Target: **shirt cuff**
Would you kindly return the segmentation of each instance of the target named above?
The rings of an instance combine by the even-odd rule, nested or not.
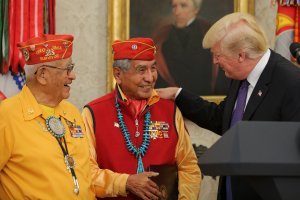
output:
[[[183,88],[179,88],[176,93],[175,96],[174,101],[180,93],[182,89]]]

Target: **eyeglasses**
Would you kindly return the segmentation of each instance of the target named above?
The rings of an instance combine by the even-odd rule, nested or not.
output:
[[[74,68],[75,64],[73,63],[69,64],[66,68],[60,68],[55,66],[49,65],[43,65],[40,67],[46,67],[62,70],[66,70],[67,71],[67,75],[69,75],[72,71]],[[35,75],[37,72],[36,70]]]

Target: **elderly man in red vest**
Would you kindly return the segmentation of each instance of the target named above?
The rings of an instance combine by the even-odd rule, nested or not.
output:
[[[83,111],[83,116],[90,142],[93,183],[98,197],[118,197],[116,199],[137,199],[137,197],[144,199],[156,199],[161,198],[166,199],[168,194],[171,199],[197,199],[200,191],[201,173],[197,163],[197,159],[187,133],[181,113],[172,101],[159,98],[154,88],[157,77],[157,69],[155,57],[156,48],[151,38],[134,38],[124,41],[115,41],[112,46],[114,55],[113,72],[117,84],[114,91],[87,104]],[[177,193],[175,198],[171,197],[164,188],[157,180],[165,173],[145,172],[155,166],[176,166],[175,176],[179,186],[175,186]],[[167,179],[163,178],[165,182],[170,180],[172,173]]]

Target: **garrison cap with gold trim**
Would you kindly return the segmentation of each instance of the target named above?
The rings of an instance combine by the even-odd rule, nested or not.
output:
[[[123,41],[121,41],[117,40],[113,42],[112,47],[113,48],[114,60],[126,59],[133,60],[152,60],[155,58],[156,48],[152,39],[150,38],[133,38]]]
[[[73,36],[71,35],[59,35],[45,34],[38,37],[36,37],[32,38],[27,41],[18,43],[17,46],[23,54],[26,64],[30,65],[48,62],[69,58],[72,54],[73,40]]]

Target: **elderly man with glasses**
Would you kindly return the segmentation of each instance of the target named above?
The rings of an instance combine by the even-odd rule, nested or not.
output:
[[[72,56],[73,36],[69,35],[43,35],[18,44],[18,46],[24,57],[26,64],[24,68],[26,75],[26,84],[18,95],[7,99],[0,103],[0,199],[80,199],[84,200],[91,199],[96,199],[91,188],[91,181],[89,161],[89,150],[80,113],[77,108],[65,100],[70,96],[70,86],[72,82],[76,77],[73,69]]]

